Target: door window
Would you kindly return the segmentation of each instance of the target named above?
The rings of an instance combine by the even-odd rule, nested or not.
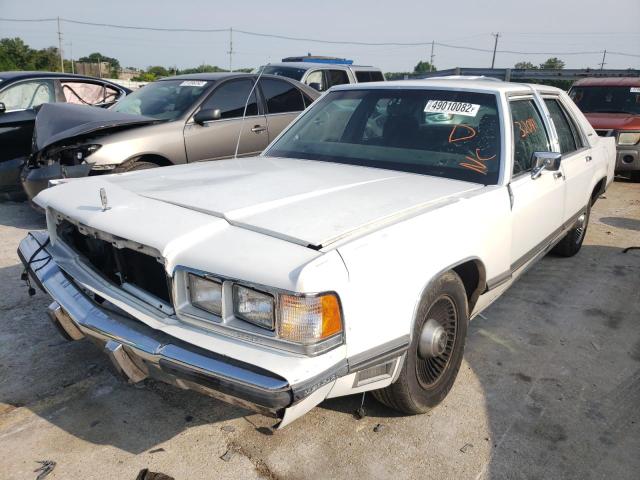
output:
[[[510,101],[510,105],[513,123],[514,149],[513,176],[532,169],[532,156],[534,152],[546,152],[550,151],[550,143],[541,116],[532,99]]]
[[[570,153],[576,150],[582,146],[578,134],[576,127],[566,113],[562,107],[556,99],[545,99],[545,103],[553,121],[556,131],[558,135],[561,153],[564,154]]]
[[[271,114],[302,111],[305,107],[303,98],[299,90],[293,85],[286,81],[274,79],[261,79],[261,85],[262,91],[264,95],[267,107],[267,112]]]
[[[326,90],[324,83],[324,78],[322,70],[317,70],[310,73],[306,78],[305,83],[315,89],[321,92]]]
[[[356,71],[355,73],[357,81],[360,83],[383,81],[385,80],[381,72],[377,71]]]
[[[61,87],[66,102],[69,103],[85,105],[99,105],[113,103],[119,98],[119,92],[115,88],[108,86],[95,83],[68,81],[61,81]]]
[[[246,112],[246,116],[254,116],[258,114],[258,109],[255,90],[252,93],[253,82],[248,79],[243,79],[226,82],[219,86],[207,100],[202,104],[202,109],[220,109],[222,119],[243,117],[245,104],[247,105]],[[252,97],[247,102],[250,92]]]
[[[346,71],[340,70],[327,70],[328,83],[328,87],[336,85],[346,84],[350,83],[348,75]]]
[[[4,91],[0,93],[0,102],[4,103],[5,107],[7,111],[18,110],[22,110],[34,108],[44,103],[51,103],[55,102],[55,94],[52,80],[38,80],[34,81],[22,82],[8,88]]]

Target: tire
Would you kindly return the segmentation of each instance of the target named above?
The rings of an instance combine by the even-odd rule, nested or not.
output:
[[[591,206],[591,202],[589,202],[584,213],[585,217],[583,223],[576,219],[576,223],[573,227],[552,250],[552,253],[564,257],[571,257],[578,253],[581,248],[583,242],[586,235],[590,214]]]
[[[467,296],[463,283],[458,275],[451,270],[442,275],[430,286],[421,299],[412,333],[412,338],[403,363],[402,369],[396,382],[383,389],[372,392],[375,398],[386,406],[403,413],[412,414],[425,413],[439,404],[447,395],[454,383],[462,361],[469,319]],[[419,341],[424,327],[429,319],[438,321],[442,327],[446,325],[446,347],[442,355],[425,358],[420,353]]]
[[[132,162],[127,162],[116,167],[113,171],[113,173],[122,173],[143,170],[160,167],[158,165],[152,162],[142,161],[134,161]]]

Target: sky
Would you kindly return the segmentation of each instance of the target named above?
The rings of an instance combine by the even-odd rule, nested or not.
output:
[[[567,52],[600,52],[604,50],[634,54],[635,57],[607,54],[605,68],[640,68],[640,0],[550,0],[524,1],[420,0],[406,1],[326,0],[314,3],[286,0],[257,1],[253,0],[107,0],[0,0],[0,18],[34,19],[59,17],[89,22],[148,27],[201,29],[229,29],[321,40],[384,43],[427,43],[433,41],[459,46],[492,50],[494,39],[491,33],[500,32],[498,49],[522,52],[545,52],[541,54],[497,53],[495,67],[511,67],[520,60],[539,64],[552,55],[566,61],[566,68],[598,68],[603,54],[568,55]],[[175,66],[179,68],[193,67],[204,63],[229,68],[229,33],[163,32],[128,30],[72,24],[63,21],[61,25],[65,58],[76,58],[96,51],[119,59],[122,66],[145,67],[152,65]],[[419,60],[430,60],[431,46],[384,46],[340,45],[258,37],[234,32],[232,67],[253,67],[290,56],[308,54],[329,55],[353,59],[356,63],[377,66],[386,71],[411,71]],[[0,21],[0,38],[19,36],[35,49],[58,44],[57,22],[23,23]],[[438,69],[460,67],[491,67],[491,53],[451,48],[435,45],[434,63]]]

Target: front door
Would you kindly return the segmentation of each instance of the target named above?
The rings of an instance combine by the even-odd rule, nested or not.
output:
[[[510,101],[514,143],[512,180],[510,186],[513,204],[512,215],[511,269],[514,274],[542,251],[558,236],[563,222],[564,208],[564,179],[561,172],[545,171],[537,178],[531,178],[533,152],[548,152],[552,150],[550,139],[539,109],[533,97],[521,97]]]
[[[238,156],[258,155],[268,145],[268,135],[266,119],[258,103],[256,91],[251,92],[253,85],[253,80],[247,78],[227,81],[218,86],[208,98],[201,104],[201,109],[219,109],[221,113],[221,119],[206,122],[202,125],[195,123],[191,118],[185,126],[184,135],[187,158],[189,162],[220,159],[233,157],[238,145]],[[250,92],[251,97],[247,103]],[[246,104],[246,115],[244,113]]]

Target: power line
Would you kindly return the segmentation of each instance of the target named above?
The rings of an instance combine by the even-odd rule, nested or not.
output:
[[[479,48],[432,41],[418,42],[374,42],[339,40],[330,40],[274,34],[235,29],[236,33],[257,37],[335,45],[370,46],[387,46],[414,47],[435,45],[446,48],[489,53],[496,53],[518,55],[560,55],[564,56],[601,54],[603,51],[548,52],[504,50]],[[231,28],[205,29],[149,27],[80,21],[60,17],[59,21],[74,24],[132,30],[139,30],[169,32],[216,33],[230,32]],[[48,22],[57,21],[58,18],[25,19],[5,18],[0,18],[0,21],[11,22]],[[639,58],[639,54],[621,52],[607,51],[607,54]],[[628,33],[632,36],[637,33]]]

